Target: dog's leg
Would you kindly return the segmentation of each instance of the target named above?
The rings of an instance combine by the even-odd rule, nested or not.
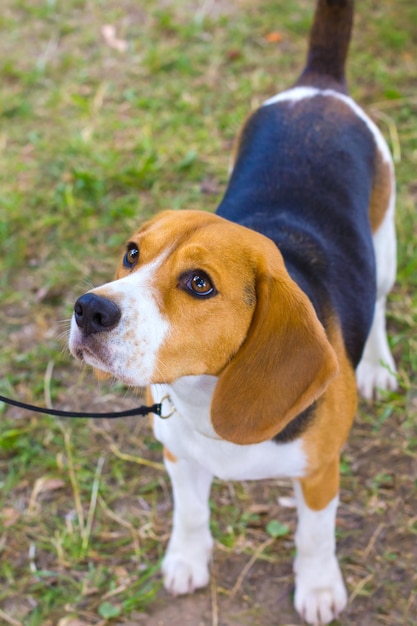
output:
[[[366,398],[370,399],[380,390],[395,390],[397,386],[396,371],[395,364],[388,343],[386,329],[386,298],[394,283],[396,274],[396,239],[393,204],[395,199],[392,197],[390,207],[382,223],[373,238],[376,261],[377,295],[374,317],[370,333],[365,346],[364,353],[357,369],[357,380],[359,392]]]
[[[328,489],[331,484],[331,491],[337,491],[338,477],[338,469],[335,462],[319,479],[305,479],[294,482],[294,487],[297,505],[298,523],[295,539],[297,552],[294,564],[295,580],[295,608],[306,622],[315,626],[331,622],[344,608],[347,602],[347,596],[342,576],[335,552],[335,521],[338,502],[338,495],[330,495]],[[318,510],[311,508],[306,502],[322,502],[325,493],[331,498],[325,506]]]
[[[174,504],[173,529],[166,553],[162,565],[165,586],[168,591],[176,595],[190,593],[196,589],[207,585],[209,581],[209,564],[211,556],[213,541],[209,528],[209,497],[212,475],[196,463],[181,459],[176,460],[165,454],[165,463],[172,482]]]

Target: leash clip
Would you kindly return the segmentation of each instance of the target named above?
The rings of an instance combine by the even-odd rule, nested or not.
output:
[[[161,412],[158,413],[159,417],[164,420],[169,418],[176,413],[176,411],[175,407],[172,402],[170,397],[168,393],[161,399],[160,403],[161,407]],[[171,407],[171,412],[167,415],[162,415],[162,405],[165,400],[166,400],[170,403]]]

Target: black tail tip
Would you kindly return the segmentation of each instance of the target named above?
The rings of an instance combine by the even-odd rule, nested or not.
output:
[[[309,47],[306,66],[296,84],[314,86],[321,88],[333,88],[346,93],[345,64],[352,30],[354,6],[354,0],[318,0],[309,40]]]

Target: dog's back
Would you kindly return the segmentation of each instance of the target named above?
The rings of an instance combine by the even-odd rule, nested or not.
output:
[[[352,0],[319,0],[311,33],[307,64],[294,87],[268,100],[250,117],[239,138],[236,161],[227,191],[217,211],[219,215],[260,232],[274,240],[283,255],[289,273],[307,294],[315,307],[321,321],[326,327],[328,315],[338,314],[350,359],[355,366],[359,362],[372,320],[375,298],[375,272],[372,237],[369,225],[369,211],[377,146],[374,137],[365,120],[359,116],[352,100],[346,96],[345,61],[351,32],[353,5]]]

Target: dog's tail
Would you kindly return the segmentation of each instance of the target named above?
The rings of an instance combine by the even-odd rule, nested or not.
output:
[[[309,46],[306,66],[296,84],[298,86],[312,86],[320,88],[330,88],[347,93],[345,74],[345,64],[351,36],[354,8],[354,0],[318,0],[313,23],[310,33]]]

